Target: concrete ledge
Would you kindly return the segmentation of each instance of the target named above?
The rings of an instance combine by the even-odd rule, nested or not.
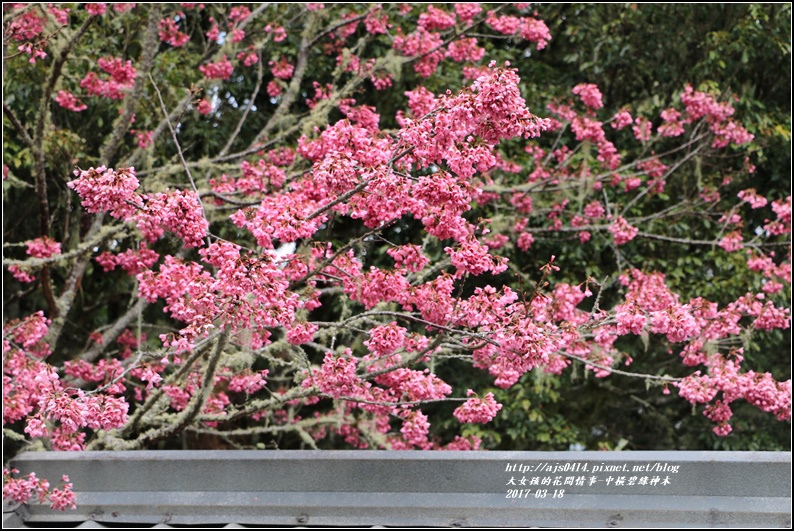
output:
[[[18,518],[26,524],[80,522],[193,525],[203,524],[365,526],[373,525],[600,527],[760,527],[791,527],[791,453],[771,452],[469,452],[263,451],[149,451],[133,452],[26,453],[12,461],[22,474],[32,471],[54,483],[65,473],[73,481],[79,509],[63,513],[35,504],[17,509]]]

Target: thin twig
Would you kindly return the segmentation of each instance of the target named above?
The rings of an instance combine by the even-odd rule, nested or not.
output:
[[[652,380],[668,382],[678,382],[683,380],[683,378],[679,378],[639,373],[635,373],[619,370],[587,360],[577,356],[563,352],[557,352],[558,355],[577,361],[581,362],[581,363],[613,373],[648,380]]]

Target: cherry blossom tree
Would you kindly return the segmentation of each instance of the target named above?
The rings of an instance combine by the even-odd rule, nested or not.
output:
[[[645,380],[651,393],[676,395],[711,420],[717,436],[731,433],[732,405],[742,401],[784,422],[791,418],[791,383],[755,369],[743,352],[749,338],[789,327],[791,196],[769,197],[733,184],[752,178],[759,141],[736,112],[729,95],[684,84],[663,108],[607,107],[597,84],[584,82],[568,88],[564,97],[542,102],[526,91],[516,66],[488,56],[506,38],[540,55],[555,37],[529,4],[468,5],[257,4],[253,5],[8,4],[4,11],[4,202],[24,204],[25,224],[8,230],[4,250],[8,310],[4,317],[3,423],[5,436],[22,446],[59,450],[149,449],[186,435],[216,438],[233,447],[259,447],[286,434],[297,448],[333,445],[357,448],[475,450],[483,440],[459,429],[492,421],[502,409],[493,392],[517,385],[526,374],[558,375],[580,369],[599,379],[622,375]],[[662,271],[646,268],[639,242],[710,249],[742,263],[747,284],[741,296],[726,303],[678,294]],[[4,471],[4,496],[20,502],[34,496],[60,510],[74,505],[70,482],[50,491],[48,481]],[[609,274],[595,278],[566,259],[573,244],[609,255]],[[633,361],[646,355],[633,338],[666,345],[668,363],[655,373],[633,371]],[[432,430],[435,422],[457,422],[458,434],[447,438]],[[683,219],[695,229],[683,235],[666,230]],[[537,253],[540,242],[559,242],[559,253]]]

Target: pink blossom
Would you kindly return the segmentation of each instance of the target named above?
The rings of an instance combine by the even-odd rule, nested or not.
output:
[[[233,28],[231,31],[231,39],[230,39],[232,43],[236,43],[240,42],[245,39],[245,33],[242,29],[238,28]]]
[[[386,356],[403,347],[405,343],[407,329],[397,326],[397,322],[393,322],[388,325],[373,327],[370,331],[370,338],[364,343],[371,352],[379,356]]]
[[[406,418],[400,431],[407,443],[422,448],[426,447],[428,443],[427,438],[430,426],[426,416],[420,411],[410,411],[404,414]]]
[[[120,266],[131,275],[136,275],[142,271],[149,269],[156,263],[159,258],[159,254],[152,250],[147,248],[144,242],[139,251],[129,249],[117,255],[113,255],[108,252],[104,252],[95,259],[103,268],[105,272],[114,270],[116,266]]]
[[[30,41],[35,39],[43,33],[44,29],[44,20],[37,14],[36,10],[30,9],[20,15],[15,17],[9,21],[8,27],[4,29],[4,33],[16,41]],[[16,4],[22,6],[25,4]]]
[[[526,17],[521,20],[520,34],[523,39],[536,43],[536,49],[540,50],[544,49],[552,37],[548,27],[543,21],[532,17]]]
[[[592,120],[584,116],[576,116],[571,123],[571,129],[575,134],[577,141],[584,141],[588,140],[594,143],[600,143],[606,141],[604,132],[602,128],[602,123],[598,121]]]
[[[768,331],[776,328],[783,329],[788,329],[790,325],[790,311],[786,308],[777,308],[771,302],[767,302],[759,312],[757,318],[754,323],[755,328]]]
[[[146,389],[147,391],[158,385],[162,381],[162,377],[154,370],[152,366],[148,364],[144,364],[144,365],[135,375],[142,381],[147,383]]]
[[[658,134],[664,137],[674,137],[679,136],[685,132],[683,126],[680,122],[681,113],[673,108],[662,111],[661,116],[665,123],[658,127]]]
[[[213,110],[212,104],[206,99],[200,99],[196,105],[196,109],[200,114],[205,115],[210,114]]]
[[[40,502],[44,502],[50,494],[49,489],[50,483],[46,480],[41,480],[36,476],[35,472],[31,472],[26,476],[22,478],[15,478],[12,476],[20,471],[14,469],[3,469],[3,476],[4,483],[3,488],[3,499],[11,498],[18,503],[26,503],[35,494]]]
[[[57,103],[62,107],[63,107],[74,112],[80,112],[88,108],[87,106],[80,101],[72,94],[67,91],[60,90],[55,98]]]
[[[677,384],[679,389],[679,395],[692,403],[709,403],[716,395],[718,390],[711,385],[712,381],[709,376],[701,376],[701,371],[697,371],[692,375],[687,377]]]
[[[209,17],[209,21],[213,23],[209,31],[205,33],[208,40],[214,42],[218,42],[220,38],[220,30],[218,25],[215,21],[213,17]]]
[[[247,7],[243,6],[235,6],[230,9],[229,15],[229,19],[235,23],[239,23],[246,19],[251,15],[251,11]]]
[[[388,22],[389,18],[387,14],[382,14],[380,7],[369,12],[365,18],[364,22],[367,33],[373,35],[385,34],[392,25]]]
[[[718,245],[728,252],[733,252],[739,250],[743,248],[743,243],[742,245],[743,238],[740,231],[734,231],[723,237],[720,241]]]
[[[432,5],[428,5],[428,10],[420,15],[418,21],[418,25],[428,31],[440,31],[448,29],[455,25],[455,15],[436,8]]]
[[[140,149],[145,149],[151,145],[153,141],[153,137],[154,131],[141,131],[129,130],[136,135],[137,144]]]
[[[52,256],[61,254],[61,244],[47,236],[37,238],[26,243],[28,255],[38,258],[49,258]]]
[[[477,38],[464,38],[451,42],[448,48],[447,56],[457,62],[469,61],[476,62],[482,59],[485,54],[485,49],[477,45]]]
[[[76,508],[76,497],[72,490],[73,487],[69,480],[68,476],[63,476],[63,480],[67,482],[62,489],[54,488],[50,496],[50,502],[52,510],[57,510],[64,511],[68,508],[75,510]]]
[[[105,3],[85,3],[85,8],[91,15],[95,16],[99,16],[105,14],[107,7]]]
[[[736,195],[745,202],[750,204],[751,208],[755,209],[764,207],[768,204],[768,200],[762,196],[758,195],[753,187],[749,189],[743,190]]]
[[[249,51],[245,51],[239,52],[236,56],[238,60],[242,60],[244,65],[247,67],[258,63],[259,58],[255,51],[251,50],[247,50]]]
[[[314,335],[318,330],[318,326],[312,323],[297,323],[288,329],[286,337],[288,342],[292,344],[297,345],[309,342],[312,340]]]
[[[511,35],[517,32],[521,24],[521,19],[514,16],[498,16],[492,11],[487,12],[486,24],[496,31],[505,35]]]
[[[103,57],[97,60],[98,66],[110,75],[110,79],[106,80],[102,80],[93,72],[89,72],[81,81],[80,86],[88,91],[89,95],[95,95],[111,99],[123,99],[125,96],[125,92],[133,86],[137,72],[129,60],[125,63],[121,58],[107,57]]]
[[[734,110],[729,104],[716,102],[713,97],[705,93],[694,90],[691,85],[687,85],[684,92],[681,96],[681,100],[684,104],[686,109],[686,114],[684,119],[684,123],[691,123],[699,119],[705,117],[710,123],[718,123],[723,122],[734,113]]]
[[[21,269],[18,265],[9,265],[8,268],[9,272],[20,282],[27,283],[31,283],[35,281],[35,276],[26,271]]]
[[[470,398],[453,412],[454,416],[462,423],[489,423],[503,406],[495,401],[493,393],[488,392],[483,399],[477,398]],[[467,392],[467,396],[477,395],[470,388]]]
[[[41,413],[40,413],[28,418],[26,426],[24,432],[29,434],[32,438],[41,437],[45,437],[49,435],[49,432],[47,428]]]
[[[282,57],[278,62],[270,61],[269,65],[274,76],[274,77],[285,80],[289,80],[292,76],[294,71],[294,65],[288,62],[286,58]]]
[[[606,211],[603,205],[598,201],[594,201],[585,206],[583,211],[585,215],[591,218],[596,219],[600,219],[604,217]]]
[[[729,120],[723,123],[716,123],[711,125],[711,130],[715,133],[715,138],[711,146],[720,149],[725,147],[729,144],[737,146],[750,142],[754,139],[754,135],[750,133],[740,124],[732,120]]]
[[[792,196],[788,195],[785,200],[782,199],[774,201],[771,206],[773,211],[775,212],[777,216],[779,221],[784,224],[791,225],[791,197]]]
[[[277,43],[284,41],[287,37],[286,31],[283,27],[276,25],[272,25],[268,24],[265,28],[265,33],[271,33],[272,31],[273,37],[273,41]]]
[[[189,41],[190,37],[186,34],[178,30],[176,22],[171,18],[164,18],[159,21],[159,31],[158,35],[161,41],[165,42],[175,47],[181,47]]]
[[[208,223],[204,217],[201,203],[196,193],[192,191],[175,190],[155,194],[151,196],[145,195],[140,196],[143,203],[142,208],[134,212],[132,216],[148,241],[153,242],[160,238],[165,230],[171,231],[183,239],[186,247],[198,247],[202,245],[208,228]]]
[[[473,20],[475,16],[482,12],[482,8],[479,3],[457,3],[459,4],[454,4],[454,8],[457,15],[463,22],[469,22]]]
[[[373,84],[376,90],[384,90],[392,86],[392,80],[391,76],[388,72],[384,72],[380,71],[370,76],[370,80]]]
[[[309,377],[303,381],[304,388],[315,384],[324,393],[337,398],[343,396],[354,396],[361,385],[361,380],[355,375],[356,365],[356,361],[352,358],[350,349],[346,349],[345,357],[337,357],[329,352],[325,354],[324,360],[320,370],[314,369]]]
[[[422,254],[420,247],[411,244],[402,246],[390,248],[387,252],[395,261],[395,267],[399,269],[404,268],[411,272],[415,273],[423,269],[429,263],[429,259]]]
[[[248,370],[236,375],[229,381],[228,388],[230,391],[244,393],[248,395],[254,394],[263,388],[267,384],[265,379],[270,371],[266,370],[255,372]]]
[[[436,70],[440,62],[444,57],[444,52],[440,49],[443,42],[442,37],[437,33],[429,31],[420,25],[416,31],[406,36],[399,35],[394,39],[393,44],[394,48],[404,56],[413,57],[422,56],[422,58],[414,63],[414,70],[422,77],[430,77]]]
[[[633,119],[628,111],[623,110],[619,112],[613,117],[611,126],[616,129],[620,130],[632,124],[633,123]]]
[[[272,79],[268,84],[266,88],[267,93],[271,98],[275,98],[281,95],[283,91],[282,85]]]
[[[449,254],[453,265],[457,268],[456,276],[462,276],[463,273],[469,273],[476,276],[490,270],[495,275],[507,270],[507,259],[503,258],[496,258],[490,255],[487,247],[477,242],[474,238],[463,240],[458,248],[452,248],[448,247],[444,249],[447,254]]]
[[[88,212],[94,212],[109,211],[115,217],[125,217],[131,215],[135,208],[127,203],[133,201],[139,182],[135,176],[135,168],[119,168],[117,172],[100,165],[96,170],[92,167],[87,170],[75,170],[74,174],[78,178],[67,183],[68,187],[74,189],[82,199],[82,204]]]
[[[618,216],[610,226],[609,230],[612,234],[617,245],[621,245],[633,240],[639,231],[636,227],[631,226],[624,218]]]
[[[233,66],[230,61],[228,61],[227,56],[224,54],[222,59],[215,63],[209,63],[199,66],[199,70],[204,74],[207,79],[228,80],[233,71]]]
[[[534,242],[534,238],[532,234],[528,232],[521,232],[518,239],[516,244],[518,248],[525,252],[528,251],[531,246]]]
[[[580,96],[583,103],[588,107],[595,110],[603,107],[602,99],[602,95],[596,84],[587,84],[583,83],[575,86],[572,91],[576,95]]]

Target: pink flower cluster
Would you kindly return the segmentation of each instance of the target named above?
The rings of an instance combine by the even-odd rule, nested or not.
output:
[[[491,11],[489,11],[485,22],[496,31],[505,35],[511,35],[520,31],[521,38],[537,43],[536,48],[538,50],[545,48],[551,38],[551,35],[548,28],[544,22],[531,17],[521,18],[513,16],[498,16]]]
[[[764,207],[768,204],[768,200],[762,196],[758,195],[754,188],[744,190],[740,191],[737,195],[738,198],[750,204],[751,208],[755,209]]]
[[[230,378],[227,389],[233,392],[244,393],[248,395],[254,394],[263,388],[267,384],[265,379],[268,375],[269,371],[265,370],[254,372],[247,370]]]
[[[4,28],[4,34],[15,41],[30,41],[35,39],[43,33],[44,29],[44,20],[38,15],[35,9],[29,9],[10,20],[7,28]]]
[[[259,62],[259,58],[257,54],[254,49],[250,49],[246,51],[242,51],[237,54],[237,59],[243,61],[244,66],[248,67],[256,64]]]
[[[190,350],[195,340],[206,335],[216,327],[215,322],[222,316],[224,327],[232,333],[253,328],[261,331],[256,340],[262,346],[270,334],[266,329],[271,327],[292,325],[296,310],[304,306],[298,295],[289,291],[284,271],[279,268],[271,255],[266,252],[256,256],[251,253],[243,254],[240,247],[232,243],[220,241],[198,251],[205,262],[217,269],[213,276],[196,263],[185,263],[171,256],[166,257],[158,272],[144,271],[138,275],[139,294],[152,303],[160,297],[166,301],[165,310],[173,317],[188,324],[180,331],[179,336],[161,336],[167,346],[173,346],[180,350]]]
[[[87,3],[85,6],[86,11],[88,11],[91,15],[96,16],[100,16],[105,14],[107,7],[105,3]]]
[[[489,393],[483,398],[470,398],[461,406],[456,409],[453,414],[461,423],[489,423],[503,406],[495,401],[493,393]],[[466,396],[471,396],[476,395],[473,390],[469,389]]]
[[[350,396],[356,396],[362,383],[356,374],[356,359],[352,357],[351,349],[346,349],[344,355],[339,357],[329,352],[325,354],[324,360],[320,370],[315,369],[303,382],[303,387],[317,386],[320,391],[333,397]]]
[[[62,107],[75,112],[80,112],[87,109],[87,106],[75,97],[74,95],[67,91],[59,90],[57,95],[55,99],[58,104]]]
[[[104,252],[95,259],[103,268],[105,272],[113,271],[118,265],[130,275],[136,275],[141,272],[150,268],[156,263],[159,258],[159,254],[152,249],[148,249],[144,242],[139,250],[129,249],[121,253],[114,255],[108,252]]]
[[[90,212],[108,211],[114,217],[126,220],[135,221],[147,240],[152,242],[162,237],[166,230],[173,232],[182,238],[188,247],[201,246],[208,227],[199,198],[195,192],[181,190],[162,192],[151,195],[135,193],[139,185],[133,168],[108,169],[103,166],[96,169],[78,170],[74,172],[78,178],[66,184],[81,196],[83,206]]]
[[[206,99],[200,99],[196,104],[196,109],[200,114],[205,115],[210,114],[213,110],[212,104]]]
[[[272,61],[269,62],[269,65],[274,76],[275,77],[284,80],[288,80],[292,77],[294,70],[294,66],[283,56],[278,62]]]
[[[437,103],[438,112],[415,120],[405,119],[400,135],[401,140],[416,149],[407,157],[425,167],[445,161],[461,179],[469,179],[477,170],[484,171],[497,162],[489,147],[497,145],[501,140],[522,136],[526,138],[535,137],[550,126],[548,121],[539,118],[530,113],[518,89],[518,77],[513,69],[494,68],[492,63],[489,74],[480,77],[467,89],[454,96],[443,95]],[[471,145],[476,137],[485,144],[481,146]]]
[[[624,218],[617,216],[609,227],[609,231],[613,236],[614,240],[617,245],[622,245],[634,239],[639,231],[636,227],[631,226]]]
[[[421,248],[415,245],[409,244],[398,247],[393,247],[387,250],[387,254],[393,258],[397,269],[406,269],[411,272],[417,272],[421,270],[429,263],[429,259],[422,254]]]
[[[158,35],[161,41],[165,42],[175,47],[182,47],[190,40],[190,36],[180,31],[179,30],[175,20],[171,18],[165,18],[159,21],[159,31]]]
[[[461,276],[465,273],[469,273],[476,276],[490,270],[495,275],[499,274],[507,269],[507,258],[496,258],[490,255],[488,247],[478,243],[473,237],[463,240],[460,244],[458,248],[445,247],[445,252],[450,256],[452,264],[457,268],[456,276]]]
[[[43,341],[48,331],[49,322],[41,311],[23,320],[9,322],[4,328],[3,350],[4,354],[3,383],[3,424],[15,422],[27,417],[25,432],[32,437],[48,437],[54,448],[63,449],[81,449],[85,434],[82,429],[111,429],[120,427],[126,422],[128,405],[124,399],[114,397],[109,394],[87,394],[81,390],[65,391],[55,370],[49,365],[41,360],[50,355],[49,345]]]
[[[722,398],[706,408],[703,414],[717,424],[713,431],[721,437],[730,433],[731,428],[728,422],[732,415],[729,404],[737,399],[744,399],[761,410],[776,415],[779,420],[789,420],[791,416],[791,379],[781,383],[776,382],[769,373],[759,374],[752,371],[740,374],[741,348],[732,360],[717,354],[711,356],[706,363],[709,368],[709,375],[703,375],[698,371],[677,384],[680,396],[693,403],[709,403],[721,392]]]
[[[83,206],[88,212],[95,213],[105,211],[109,211],[114,217],[121,218],[130,216],[134,211],[135,207],[129,204],[135,197],[135,191],[139,186],[139,182],[135,175],[135,168],[121,168],[117,170],[109,169],[104,166],[95,169],[92,167],[87,170],[75,170],[74,174],[78,178],[66,184],[81,196]]]
[[[425,28],[420,26],[416,31],[406,36],[399,34],[395,37],[393,44],[394,48],[404,56],[413,57],[421,56],[421,59],[415,62],[414,69],[420,76],[427,78],[431,76],[436,70],[439,64],[444,57],[444,53],[441,49],[444,41],[440,35]]]
[[[476,16],[482,12],[482,8],[479,3],[457,3],[459,4],[454,4],[454,8],[457,15],[461,20],[468,23],[473,20]]]
[[[664,122],[658,129],[659,134],[664,137],[674,137],[679,136],[684,133],[684,128],[680,121],[681,113],[675,109],[671,108],[661,112],[661,117]]]
[[[420,15],[417,24],[426,30],[431,31],[442,31],[450,28],[455,25],[455,14],[445,12],[445,11],[438,9],[431,5],[428,5],[428,10]]]
[[[230,78],[233,71],[233,65],[227,58],[225,54],[223,58],[216,63],[209,63],[199,66],[199,70],[204,74],[207,79],[226,80]]]
[[[61,254],[61,244],[47,236],[37,238],[26,243],[27,249],[27,254],[33,257],[40,258],[49,258],[52,256]]]
[[[73,486],[68,476],[62,476],[63,487],[50,490],[50,481],[39,479],[33,471],[23,478],[15,478],[14,475],[20,472],[16,469],[3,469],[3,499],[10,498],[18,503],[26,503],[35,495],[39,502],[43,503],[49,499],[51,509],[63,511],[67,509],[76,509],[76,495],[72,492]]]
[[[123,99],[127,90],[133,86],[137,72],[129,60],[125,62],[120,58],[108,57],[99,58],[97,62],[99,67],[110,75],[110,79],[104,80],[100,79],[94,72],[89,72],[83,79],[80,84],[81,88],[86,89],[89,95],[99,96],[111,99]]]
[[[389,325],[373,327],[369,332],[370,338],[364,343],[371,352],[378,356],[386,356],[391,354],[403,347],[405,343],[407,330],[405,328],[398,326],[396,322],[389,323]]]
[[[588,84],[582,83],[574,87],[572,91],[574,94],[579,96],[584,104],[589,108],[595,110],[603,108],[602,95],[596,84]]]
[[[628,111],[622,110],[615,115],[612,122],[611,126],[616,129],[620,130],[632,124],[633,123],[633,119],[631,115]]]
[[[131,216],[148,241],[153,242],[162,237],[165,231],[173,232],[184,240],[186,247],[198,247],[202,245],[208,229],[208,223],[204,216],[200,200],[197,194],[192,191],[175,190],[155,194],[150,196],[145,194],[140,196],[143,206]]]
[[[685,107],[686,112],[682,122],[691,123],[704,117],[715,137],[711,147],[718,148],[724,148],[729,144],[740,145],[752,141],[754,137],[739,123],[729,118],[735,111],[729,103],[719,103],[709,94],[693,90],[692,85],[687,85],[681,96],[681,100]]]

